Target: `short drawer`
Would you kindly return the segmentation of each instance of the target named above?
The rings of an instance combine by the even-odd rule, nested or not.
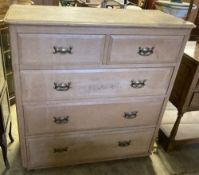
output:
[[[148,130],[144,130],[138,131],[133,130],[113,132],[104,132],[92,134],[88,133],[84,135],[80,133],[75,135],[55,136],[43,137],[37,138],[27,139],[27,145],[29,161],[28,163],[29,167],[35,167],[56,166],[76,164],[96,161],[109,159],[122,158],[133,156],[137,154],[146,154],[149,152],[149,148],[153,134],[154,130],[152,129]]]
[[[183,40],[183,36],[148,36],[142,35],[138,36],[130,35],[113,35],[111,36],[110,57],[108,61],[108,64],[123,64],[132,63],[136,64],[149,63],[175,63],[181,48],[181,44]]]
[[[138,69],[107,69],[85,70],[48,70],[36,71],[38,70],[21,71],[22,97],[24,101],[34,101],[55,100],[78,99],[98,98],[103,97],[141,96],[152,95],[165,95],[169,84],[173,68],[140,68]]]
[[[55,34],[57,35],[49,34],[19,34],[19,39],[20,61],[20,65],[47,66],[60,66],[65,65],[63,66],[78,65],[88,65],[92,64],[93,65],[102,63],[104,48],[105,36],[101,35],[67,35]]]
[[[117,128],[121,127],[142,126],[155,126],[157,122],[158,118],[163,102],[163,98],[149,98],[145,99],[124,100],[116,101],[112,101],[108,100],[99,102],[86,102],[81,104],[77,103],[72,103],[72,104],[64,102],[33,105],[24,105],[24,112],[26,127],[26,134],[29,135],[64,132],[71,131],[76,131],[96,129]]]
[[[191,107],[195,107],[199,108],[199,92],[195,92],[194,94],[193,92],[193,97],[192,97],[190,105]]]

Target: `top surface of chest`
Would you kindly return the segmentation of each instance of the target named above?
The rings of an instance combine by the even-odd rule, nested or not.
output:
[[[96,8],[75,8],[53,7],[31,6],[13,5],[9,10],[5,18],[6,22],[14,24],[24,24],[47,25],[64,25],[71,26],[69,25],[76,26],[109,26],[140,27],[156,27],[160,28],[163,27],[167,28],[171,27],[178,28],[192,28],[194,24],[185,21],[163,13],[159,11],[153,10],[146,10],[138,11],[118,9],[116,10]]]

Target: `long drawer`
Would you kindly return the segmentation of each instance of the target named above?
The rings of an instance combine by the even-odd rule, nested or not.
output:
[[[105,40],[105,35],[73,35],[51,34],[19,34],[18,38],[20,54],[20,65],[32,65],[36,66],[43,65],[47,66],[78,65],[94,65],[102,63],[103,55]]]
[[[167,90],[172,73],[173,68],[137,68],[135,69],[106,69],[84,70],[43,70],[39,71],[35,70],[25,71],[21,71],[22,97],[23,101],[39,101],[54,100],[77,99],[83,98],[86,99],[91,98],[110,97],[135,96],[158,95],[165,95]]]
[[[147,154],[149,150],[149,146],[151,141],[154,130],[152,129],[147,129],[138,131],[132,130],[113,132],[105,132],[93,134],[92,133],[83,135],[83,134],[70,135],[60,136],[53,136],[27,139],[27,148],[29,159],[28,163],[29,167],[34,167],[57,166],[75,164],[86,162],[96,161],[110,159],[129,157],[138,154]]]
[[[73,103],[59,102],[31,105],[30,104],[24,105],[24,114],[25,118],[26,134],[29,135],[41,134],[50,133],[57,133],[61,132],[85,130],[98,129],[126,127],[137,126],[154,126],[156,125],[163,101],[163,98],[146,98],[144,99],[123,100],[117,101],[113,101],[107,100],[106,102],[102,101],[97,103],[96,102]]]
[[[108,61],[108,64],[122,64],[135,63],[133,64],[140,63],[146,63],[144,64],[153,63],[151,64],[158,63],[175,63],[181,48],[181,44],[183,40],[183,36],[161,36],[131,35],[112,35],[111,37],[110,52],[110,57]]]

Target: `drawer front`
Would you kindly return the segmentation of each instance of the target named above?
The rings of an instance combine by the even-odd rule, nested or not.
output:
[[[143,63],[175,63],[181,48],[181,44],[183,40],[183,36],[147,36],[141,35],[143,36],[121,35],[112,35],[111,37],[111,41],[110,60],[107,62],[110,64],[119,64],[132,63],[136,64]]]
[[[58,35],[42,34],[19,34],[19,39],[20,61],[21,65],[27,65],[40,66],[38,65],[47,66],[62,66],[73,65],[100,64],[102,63],[103,55],[104,48],[105,36],[101,35],[62,35],[56,34]]]
[[[77,104],[59,103],[55,103],[39,105],[24,105],[24,113],[26,125],[26,131],[27,135],[41,134],[48,133],[56,133],[60,132],[84,130],[97,129],[113,128],[126,127],[137,126],[156,125],[163,101],[163,98],[151,98],[142,100],[139,99],[135,100],[118,101],[113,101],[93,103],[85,102],[87,103]]]
[[[194,93],[192,98],[191,101],[190,105],[191,107],[195,107],[199,108],[199,92],[195,92],[197,93]]]
[[[125,131],[105,133],[88,134],[84,135],[80,134],[75,135],[47,137],[42,138],[28,139],[27,142],[29,158],[29,166],[32,167],[58,166],[63,165],[76,164],[86,162],[118,158],[122,158],[132,156],[138,154],[144,154],[148,153],[150,143],[154,130],[144,130],[137,132],[133,131]]]
[[[33,101],[54,100],[58,100],[71,99],[108,97],[134,96],[157,95],[164,95],[166,92],[168,87],[172,72],[173,68],[147,68],[143,69],[141,68],[139,69],[110,69],[88,70],[56,70],[52,71],[48,70],[38,71],[35,70],[31,71],[21,71],[22,91],[22,97],[24,101]]]

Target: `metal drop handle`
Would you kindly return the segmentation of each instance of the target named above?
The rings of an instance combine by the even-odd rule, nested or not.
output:
[[[57,117],[53,117],[54,119],[54,123],[59,124],[65,124],[69,122],[69,116],[61,116]]]
[[[152,48],[146,47],[141,48],[143,47],[139,47],[138,54],[142,56],[149,56],[154,53],[154,51],[155,47],[150,47]]]
[[[118,144],[119,147],[127,147],[131,144],[131,140],[126,140],[128,141],[119,141]]]
[[[54,50],[53,54],[58,54],[56,53],[65,54],[72,54],[72,50],[73,48],[71,45],[69,48],[61,47],[54,46],[53,48]]]
[[[131,112],[124,112],[124,116],[122,116],[126,119],[133,119],[137,117],[138,111],[135,111]]]
[[[58,91],[68,91],[71,87],[71,82],[63,83],[65,82],[58,83],[54,82],[54,89]]]
[[[68,151],[68,147],[64,147],[62,148],[54,148],[54,153],[58,153],[67,152]]]
[[[145,86],[146,80],[136,80],[138,81],[132,80],[131,83],[131,87],[136,88],[141,88]]]

